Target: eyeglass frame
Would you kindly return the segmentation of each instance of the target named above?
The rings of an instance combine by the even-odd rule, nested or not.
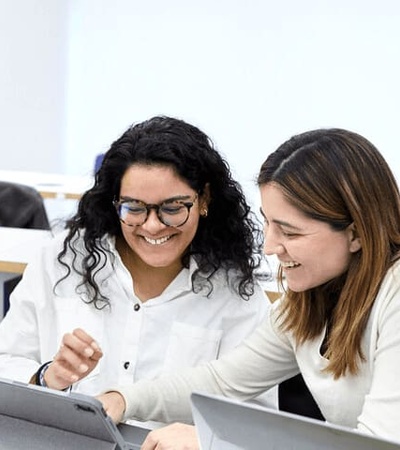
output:
[[[112,202],[116,210],[119,220],[125,225],[130,227],[141,226],[148,220],[149,214],[151,210],[155,210],[158,220],[163,224],[169,227],[173,227],[175,228],[183,226],[188,220],[190,215],[190,211],[199,196],[199,193],[196,193],[192,201],[185,201],[181,198],[189,196],[177,196],[169,198],[158,204],[145,203],[141,200],[131,198],[124,200],[119,199],[119,201],[115,198]],[[171,225],[164,222],[161,216],[160,210],[163,205],[173,201],[182,201],[182,206],[187,207],[187,216],[185,220],[181,224],[177,225]],[[133,201],[140,202],[146,210],[146,214],[145,218],[143,222],[139,224],[129,224],[123,220],[120,216],[118,209],[122,205]]]

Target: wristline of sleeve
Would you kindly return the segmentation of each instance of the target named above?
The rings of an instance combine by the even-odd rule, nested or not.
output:
[[[177,421],[186,423],[190,423],[192,418],[190,402],[190,392],[186,391],[179,393],[174,386],[165,386],[159,378],[155,384],[155,380],[140,380],[132,385],[124,386],[117,386],[107,391],[115,391],[122,395],[125,401],[125,409],[122,420],[135,419],[141,421],[154,420],[164,422],[168,422]],[[166,388],[171,395],[164,395]]]
[[[35,374],[31,377],[30,382],[32,384],[39,385],[37,386],[47,387],[44,381],[44,374],[47,369],[52,362],[53,361],[47,361],[39,367]]]

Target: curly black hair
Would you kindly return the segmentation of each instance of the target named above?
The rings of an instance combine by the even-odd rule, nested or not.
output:
[[[83,195],[79,203],[77,213],[67,222],[66,227],[69,231],[64,241],[63,249],[58,256],[59,262],[66,267],[67,273],[62,279],[68,278],[71,268],[63,260],[69,248],[74,253],[72,268],[82,276],[82,282],[79,286],[85,286],[90,293],[88,301],[95,303],[96,308],[107,302],[95,280],[96,273],[104,267],[104,257],[108,251],[103,245],[101,238],[106,234],[117,237],[122,236],[120,221],[112,201],[119,198],[121,180],[127,169],[134,164],[156,165],[169,166],[200,195],[204,192],[205,186],[209,185],[210,199],[207,218],[200,220],[197,232],[187,252],[182,258],[183,266],[188,267],[190,255],[195,258],[198,268],[192,276],[192,290],[197,291],[201,280],[207,280],[211,293],[212,287],[211,277],[219,268],[234,269],[238,275],[238,282],[236,288],[242,298],[247,299],[254,293],[254,270],[259,266],[261,250],[262,233],[256,218],[247,203],[240,185],[233,178],[228,164],[215,148],[210,138],[199,129],[179,119],[163,116],[158,116],[129,127],[105,154],[101,166],[95,175],[94,186]],[[74,241],[81,229],[85,231],[82,235],[87,253],[83,259],[82,267],[77,267],[77,251],[74,247]]]

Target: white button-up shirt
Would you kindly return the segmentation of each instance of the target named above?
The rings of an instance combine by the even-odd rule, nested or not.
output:
[[[104,354],[95,370],[85,378],[73,386],[73,390],[92,395],[98,394],[111,385],[132,383],[143,378],[153,378],[163,373],[174,371],[217,358],[236,346],[253,331],[265,315],[269,304],[260,286],[256,286],[255,293],[248,302],[244,300],[231,288],[232,278],[221,271],[212,278],[213,288],[211,295],[207,297],[208,289],[196,293],[192,292],[191,275],[197,266],[193,259],[188,269],[183,269],[161,295],[142,303],[134,294],[132,278],[115,249],[114,239],[106,237],[106,242],[115,257],[107,256],[106,265],[96,277],[102,293],[110,299],[110,306],[100,310],[84,302],[85,296],[75,291],[81,279],[74,271],[54,289],[55,284],[66,271],[56,260],[65,234],[61,233],[45,246],[36,260],[31,262],[26,269],[22,280],[11,295],[11,308],[0,324],[0,377],[27,382],[42,363],[52,360],[59,348],[62,336],[78,327],[82,328],[96,339]],[[71,256],[69,251],[67,260],[71,268]]]

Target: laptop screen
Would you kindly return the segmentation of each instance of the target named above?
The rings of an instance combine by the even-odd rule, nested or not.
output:
[[[400,443],[395,443],[372,436],[362,434],[352,429],[330,424],[306,417],[300,416],[226,398],[198,393],[193,393],[191,398],[193,414],[202,450],[245,450],[276,449],[317,450],[325,449],[334,450],[400,450]]]

